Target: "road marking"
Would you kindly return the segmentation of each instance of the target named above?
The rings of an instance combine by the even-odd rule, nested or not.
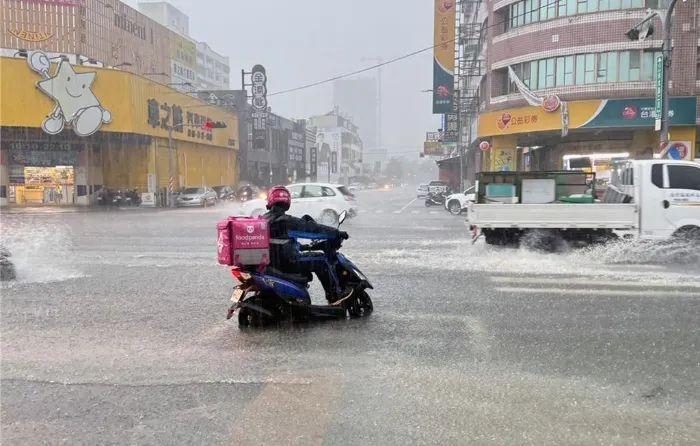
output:
[[[419,211],[417,210],[413,210],[412,209],[411,214],[419,214]]]
[[[698,291],[671,291],[649,290],[621,290],[599,289],[582,289],[560,288],[542,288],[520,287],[495,287],[496,291],[507,293],[534,294],[549,294],[572,295],[597,296],[628,296],[651,297],[699,297]]]
[[[415,202],[418,199],[416,198],[413,199],[399,210],[398,213],[400,213],[402,212]]]
[[[533,284],[537,285],[540,284],[573,284],[593,286],[618,286],[641,287],[695,288],[700,288],[700,282],[680,282],[670,285],[669,281],[655,280],[650,281],[646,279],[642,281],[629,281],[628,279],[614,280],[600,280],[593,277],[529,277],[507,276],[491,276],[488,280],[498,283]],[[588,288],[594,291],[595,288]]]
[[[439,212],[437,211],[429,211],[429,214],[436,214]]]
[[[342,382],[334,381],[327,377],[313,378],[309,385],[267,384],[256,398],[247,405],[241,417],[233,417],[235,425],[232,433],[234,444],[239,445],[279,444],[288,445],[320,445],[324,443],[324,439],[342,393]]]

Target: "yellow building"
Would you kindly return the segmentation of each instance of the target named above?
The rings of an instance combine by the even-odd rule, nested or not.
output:
[[[102,187],[113,189],[134,189],[155,194],[156,200],[162,201],[168,187],[233,185],[237,180],[238,123],[235,115],[168,87],[132,73],[90,66],[73,66],[66,60],[50,60],[42,53],[29,53],[28,57],[0,58],[0,123],[1,127],[0,166],[0,204],[33,202],[88,205],[94,202],[96,192]],[[221,128],[212,128],[206,123],[222,123]]]
[[[527,106],[480,113],[478,124],[478,135],[480,140],[490,142],[490,148],[482,153],[482,170],[547,170],[573,168],[587,168],[603,176],[608,176],[613,160],[621,158],[651,158],[659,155],[659,133],[654,130],[654,98],[584,100],[558,103],[546,110],[542,107]],[[696,123],[697,97],[673,97],[670,101],[671,126],[670,139],[676,148],[674,156],[684,159],[694,159],[699,156],[697,146],[700,135]]]

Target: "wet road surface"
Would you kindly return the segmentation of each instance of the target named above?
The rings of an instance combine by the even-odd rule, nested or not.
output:
[[[116,210],[108,212],[21,212],[2,215],[2,240],[12,250],[20,281],[2,288],[2,444],[512,444],[691,444],[700,442],[700,259],[697,251],[684,246],[652,246],[636,243],[555,254],[472,245],[463,219],[413,200],[413,187],[395,190],[359,192],[363,213],[343,226],[352,236],[342,250],[362,268],[374,285],[374,314],[364,319],[245,330],[224,319],[233,282],[227,269],[216,264],[215,223],[231,211],[229,204],[207,209],[153,210]]]

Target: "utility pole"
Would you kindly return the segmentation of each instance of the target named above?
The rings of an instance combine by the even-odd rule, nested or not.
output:
[[[670,0],[668,7],[662,18],[658,11],[648,10],[648,15],[625,34],[633,41],[643,40],[654,32],[651,20],[655,17],[659,17],[663,19],[662,70],[661,74],[657,70],[657,92],[656,107],[657,113],[655,130],[660,130],[660,145],[661,155],[663,156],[668,148],[669,138],[670,120],[669,116],[670,100],[669,82],[671,77],[672,57],[672,16],[678,0]],[[661,75],[661,79],[658,78],[659,74]]]
[[[671,31],[672,21],[672,16],[677,0],[671,0],[665,15],[663,28],[664,38],[662,50],[664,66],[663,75],[663,85],[662,89],[663,93],[661,115],[660,149],[664,150],[668,148],[670,123],[669,114],[670,95],[669,88],[669,84],[672,61],[672,35]]]

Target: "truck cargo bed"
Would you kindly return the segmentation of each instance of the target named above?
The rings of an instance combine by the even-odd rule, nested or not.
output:
[[[577,228],[632,229],[637,227],[638,217],[635,204],[614,204],[610,203],[590,204],[569,204],[563,203],[541,204],[495,204],[470,204],[468,211],[468,223],[481,228],[561,228],[570,229]]]

